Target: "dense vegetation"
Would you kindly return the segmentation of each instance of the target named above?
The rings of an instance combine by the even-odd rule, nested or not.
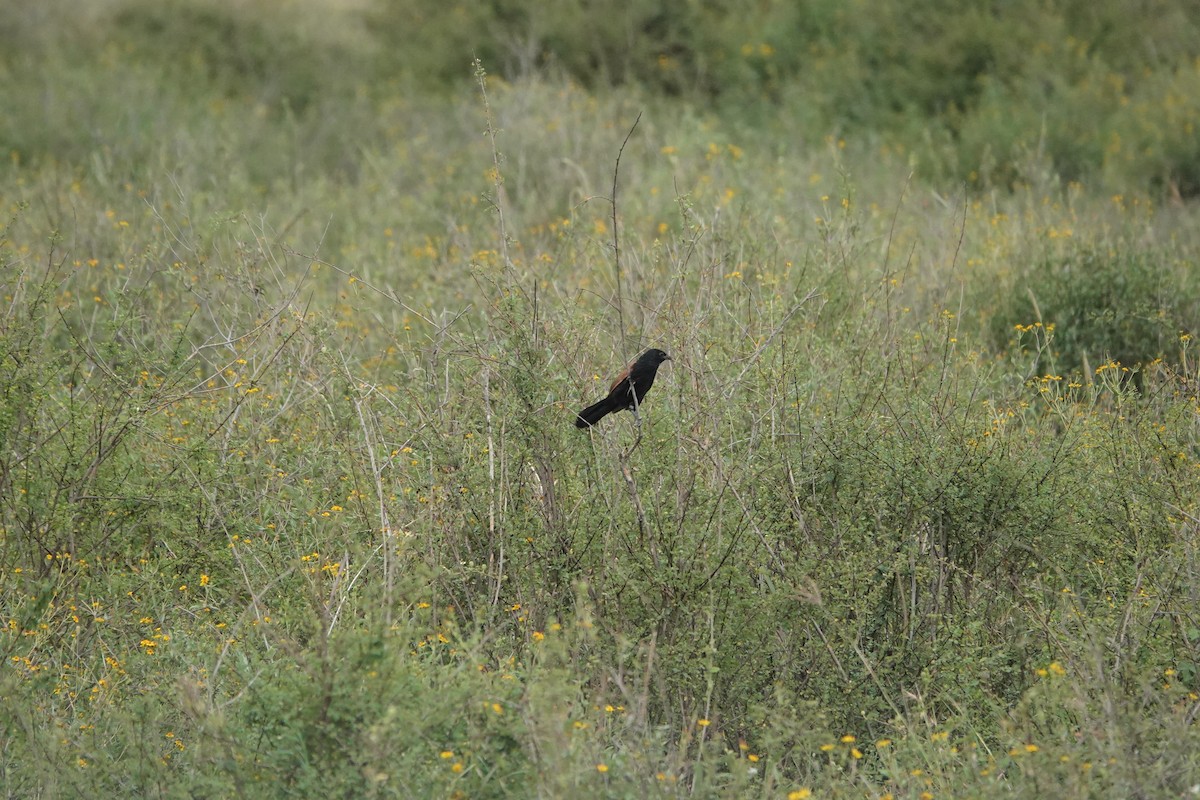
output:
[[[0,14],[0,696],[0,786],[8,796],[310,797],[1180,797],[1200,782],[1200,372],[1193,337],[1199,317],[1200,11],[1184,0],[776,2],[463,3],[298,1],[271,7],[217,0],[78,4],[57,0]],[[652,345],[672,353],[643,409],[581,432],[571,422],[635,353]]]

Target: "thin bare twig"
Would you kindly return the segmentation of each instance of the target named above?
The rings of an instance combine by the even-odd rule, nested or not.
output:
[[[618,221],[618,182],[620,163],[624,149],[641,119],[642,113],[640,112],[628,132],[619,150],[614,167],[612,187],[611,210],[615,279],[616,277],[617,304],[619,323],[619,337],[621,345],[621,353],[623,361],[627,362],[629,359],[625,341],[625,327],[623,309],[622,286],[622,274],[620,260]]]

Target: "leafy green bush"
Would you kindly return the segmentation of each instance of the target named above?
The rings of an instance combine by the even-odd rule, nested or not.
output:
[[[1146,365],[1158,358],[1173,358],[1181,335],[1194,325],[1200,297],[1182,269],[1172,267],[1162,255],[1125,246],[1108,249],[1087,246],[1069,249],[1063,256],[1045,258],[1032,266],[1003,290],[990,324],[994,344],[1001,350],[1015,345],[1023,328],[1038,323],[1053,334],[1045,370],[1075,373],[1089,372],[1112,360],[1130,369]]]
[[[299,113],[336,91],[353,91],[352,77],[361,71],[361,53],[332,39],[303,34],[299,25],[278,20],[261,20],[229,3],[176,1],[164,3],[129,3],[120,8],[112,22],[117,46],[127,50],[127,58],[185,82],[200,81],[232,99],[248,98],[274,112],[286,109]]]

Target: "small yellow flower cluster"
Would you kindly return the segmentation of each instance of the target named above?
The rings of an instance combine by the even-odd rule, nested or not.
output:
[[[1043,678],[1051,676],[1058,677],[1064,677],[1067,673],[1066,669],[1058,662],[1054,661],[1049,664],[1047,668],[1039,668],[1035,671],[1038,676]]]
[[[827,743],[820,745],[819,749],[823,752],[830,753],[834,752],[840,744],[842,748],[852,759],[857,760],[863,758],[863,752],[856,746],[857,738],[851,734],[846,734],[839,738],[839,743]]]
[[[756,44],[752,43],[744,43],[740,48],[742,56],[748,58],[756,56],[763,58],[769,58],[775,54],[775,48],[770,44],[765,42]]]
[[[1008,750],[1008,755],[1014,757],[1018,757],[1025,754],[1034,754],[1040,751],[1040,747],[1036,744],[1032,743],[1027,743],[1021,747],[1014,746]]]

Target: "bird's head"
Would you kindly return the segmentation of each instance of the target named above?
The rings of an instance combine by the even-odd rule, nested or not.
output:
[[[656,366],[668,360],[672,360],[670,356],[664,351],[656,348],[652,348],[643,353],[639,360]]]

